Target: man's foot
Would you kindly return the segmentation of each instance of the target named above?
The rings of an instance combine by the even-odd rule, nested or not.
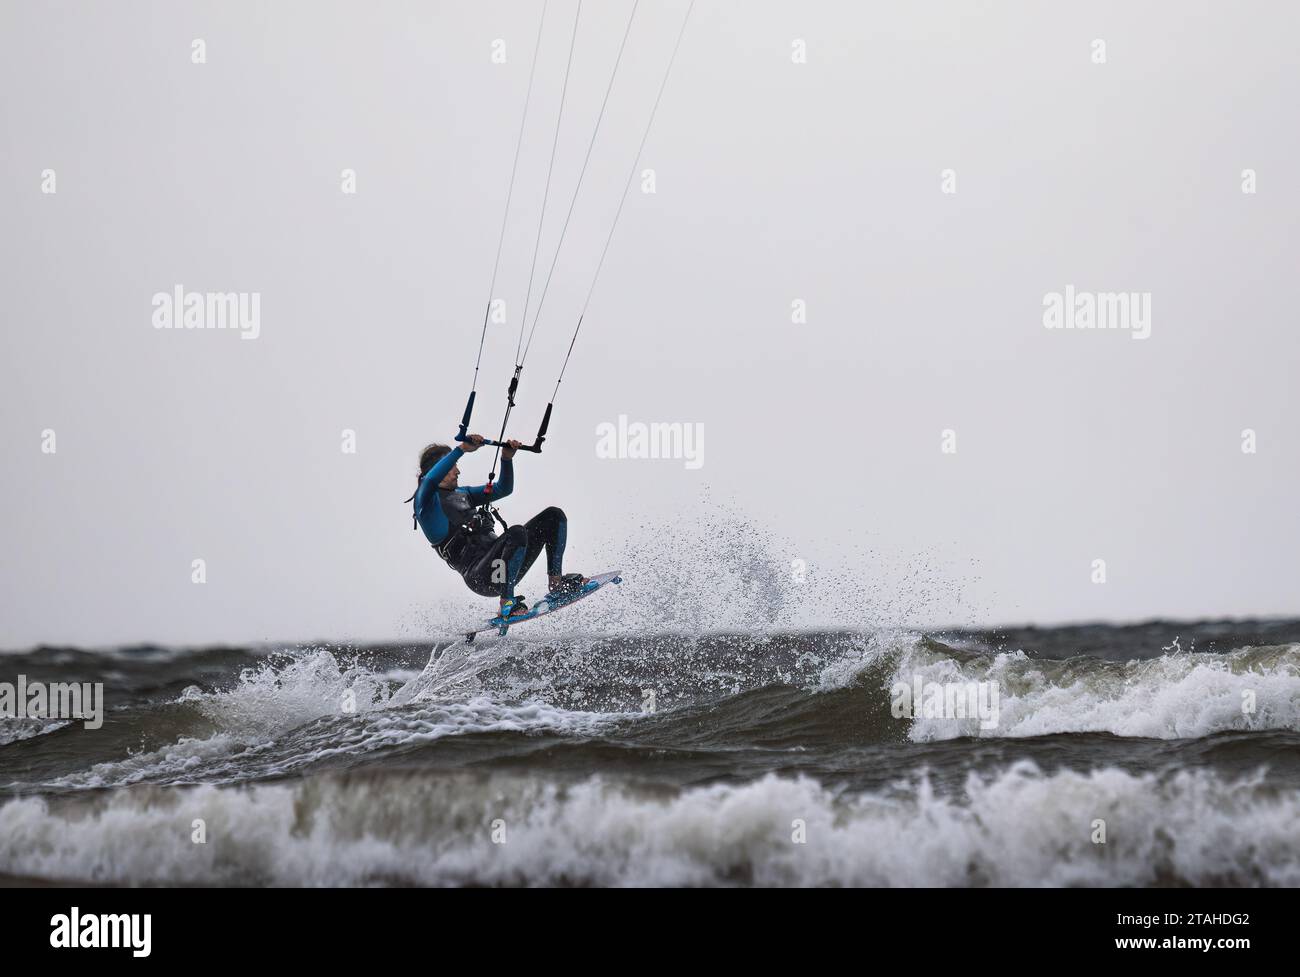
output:
[[[546,596],[548,599],[574,595],[580,591],[590,580],[578,573],[573,573],[560,576],[553,576],[549,577],[550,590]]]
[[[528,608],[525,603],[522,595],[516,595],[509,598],[502,598],[499,610],[499,618],[503,620],[521,616],[528,612]]]

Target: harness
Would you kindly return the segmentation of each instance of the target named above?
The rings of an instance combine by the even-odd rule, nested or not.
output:
[[[490,505],[485,504],[478,507],[466,507],[471,510],[463,523],[451,529],[442,543],[433,545],[434,551],[454,569],[463,572],[466,555],[485,550],[496,537],[494,519],[501,524],[503,530],[508,527],[498,510]]]
[[[485,548],[482,544],[486,544],[496,539],[494,521],[499,522],[503,530],[508,529],[508,525],[497,508],[488,503],[473,507],[465,493],[439,488],[437,490],[443,511],[448,520],[449,528],[446,538],[440,544],[431,544],[435,552],[454,569],[461,570],[460,565],[468,553]],[[413,529],[419,531],[418,518],[413,511]],[[406,501],[413,501],[419,485],[416,492]]]

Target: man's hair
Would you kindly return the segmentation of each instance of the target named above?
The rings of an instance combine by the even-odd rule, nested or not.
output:
[[[421,478],[445,456],[450,452],[451,448],[446,445],[438,443],[431,443],[422,450],[420,457],[420,474]]]

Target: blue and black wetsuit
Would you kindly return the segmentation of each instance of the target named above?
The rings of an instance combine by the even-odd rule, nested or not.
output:
[[[501,478],[495,483],[491,496],[485,493],[485,486],[461,487],[449,491],[438,486],[465,453],[458,446],[436,463],[422,478],[413,500],[415,520],[438,554],[463,577],[470,589],[483,596],[514,597],[517,581],[532,567],[542,549],[546,548],[548,575],[560,576],[567,534],[567,518],[560,508],[549,507],[523,525],[512,525],[497,537],[490,514],[478,507],[510,495],[513,489],[513,461],[502,458]]]

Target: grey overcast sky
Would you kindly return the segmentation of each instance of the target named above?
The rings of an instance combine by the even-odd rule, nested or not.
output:
[[[821,591],[881,621],[927,625],[1296,613],[1300,467],[1295,282],[1300,221],[1299,7],[1292,2],[697,2],[560,394],[545,453],[518,459],[518,491],[502,508],[516,522],[553,503],[570,514],[570,567],[596,572],[624,560],[630,588],[677,560],[695,561],[681,579],[754,572],[726,556],[739,524],[779,569],[803,559]],[[452,437],[470,384],[541,5],[535,2],[2,2],[0,17],[0,239],[4,469],[1,646],[414,637],[481,609],[411,527],[408,506],[420,446]],[[686,4],[642,1],[541,316],[510,434],[531,440],[585,294]],[[550,0],[497,289],[509,316],[489,330],[475,428],[494,435],[514,354],[576,0]],[[539,259],[539,281],[548,267],[632,3],[588,0],[582,10]],[[260,334],[154,329],[152,296],[175,289],[260,294]],[[1151,334],[1045,329],[1044,297],[1067,289],[1150,294]],[[703,425],[704,462],[598,458],[597,425],[618,420]],[[472,483],[488,470],[483,453],[461,465]],[[654,170],[654,193],[642,192],[639,170]]]

